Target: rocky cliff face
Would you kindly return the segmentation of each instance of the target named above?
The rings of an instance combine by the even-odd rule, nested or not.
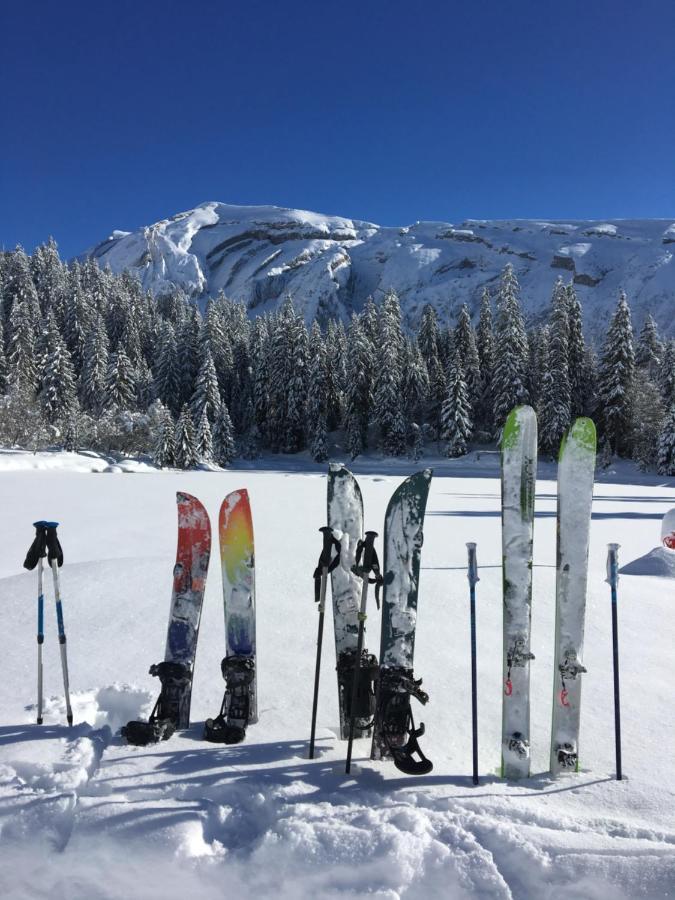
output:
[[[245,207],[209,202],[133,233],[117,231],[87,253],[116,272],[128,269],[139,277],[145,287],[158,295],[179,286],[196,299],[223,293],[246,303],[252,315],[275,309],[288,293],[307,317],[347,317],[372,294],[376,299],[391,287],[398,291],[406,321],[415,324],[425,302],[434,304],[442,321],[452,321],[463,302],[476,312],[484,286],[496,291],[502,268],[511,261],[522,288],[522,303],[531,322],[545,313],[556,277],[574,281],[584,307],[588,332],[601,336],[621,289],[627,292],[637,327],[650,311],[666,334],[675,334],[675,223],[669,220],[636,220],[547,222],[530,220],[498,221],[470,220],[455,224],[443,222],[420,222],[404,227],[391,227],[304,211],[271,207]]]

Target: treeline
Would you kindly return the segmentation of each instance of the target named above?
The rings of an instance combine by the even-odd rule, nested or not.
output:
[[[277,312],[249,320],[245,306],[221,295],[208,301],[203,313],[178,290],[155,301],[132,276],[101,270],[93,260],[63,264],[52,240],[29,256],[21,248],[0,254],[0,442],[5,446],[37,449],[48,446],[85,447],[106,452],[151,455],[158,465],[188,468],[202,461],[228,466],[237,454],[253,459],[264,451],[294,453],[308,448],[316,461],[327,459],[328,433],[342,430],[346,450],[353,458],[372,447],[387,455],[419,457],[432,441],[449,456],[461,456],[473,445],[496,440],[510,408],[528,402],[538,410],[541,453],[555,455],[566,427],[577,415],[591,415],[598,422],[603,453],[635,458],[641,466],[675,475],[675,342],[662,340],[650,315],[635,341],[627,298],[621,295],[599,355],[584,339],[581,307],[573,285],[555,282],[546,324],[527,329],[519,302],[519,287],[512,266],[506,265],[495,298],[485,290],[475,327],[465,306],[453,327],[440,327],[433,306],[425,306],[416,334],[404,331],[398,295],[391,290],[378,305],[370,299],[346,326],[337,320],[308,328],[288,297]]]

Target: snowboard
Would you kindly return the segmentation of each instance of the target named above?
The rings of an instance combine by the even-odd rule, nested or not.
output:
[[[327,495],[327,520],[334,536],[340,543],[340,562],[331,573],[331,586],[337,673],[340,728],[340,738],[346,741],[349,737],[352,691],[358,641],[360,601],[363,581],[356,573],[357,553],[364,537],[364,519],[362,495],[358,483],[350,471],[341,463],[330,463],[329,467]],[[359,685],[354,733],[355,738],[370,736],[374,709],[372,679],[377,663],[375,657],[363,650],[361,664],[362,679]]]
[[[593,422],[587,418],[578,418],[563,438],[559,455],[558,476],[556,597],[555,655],[550,765],[551,774],[579,770],[578,746],[580,717],[581,676],[586,670],[582,665],[592,498],[596,451],[596,430]]]
[[[205,724],[205,737],[209,740],[236,744],[244,738],[246,726],[258,721],[257,700],[255,575],[254,539],[252,518],[248,492],[242,489],[230,493],[222,503],[219,516],[219,534],[224,608],[226,653],[220,668],[227,685],[220,715],[215,719],[208,719]]]
[[[186,493],[178,492],[176,496],[178,517],[178,540],[176,560],[173,573],[173,586],[164,661],[150,667],[150,674],[160,677],[161,692],[148,722],[129,722],[121,731],[130,743],[141,745],[168,738],[175,730],[189,727],[192,682],[205,585],[211,549],[211,531],[207,511],[198,499]]]
[[[665,514],[662,522],[661,537],[663,546],[669,550],[675,551],[675,507]]]
[[[502,717],[502,776],[511,779],[528,777],[530,772],[530,662],[534,657],[530,650],[533,535],[537,456],[537,424],[534,410],[528,406],[520,406],[511,411],[504,427],[501,445],[503,591],[503,660],[504,682]]]
[[[424,732],[424,724],[416,730],[410,706],[411,695],[426,704],[428,697],[421,689],[421,679],[415,681],[413,673],[420,565],[424,518],[432,471],[428,469],[408,477],[392,495],[385,514],[384,535],[383,595],[381,645],[371,759],[392,758],[397,768],[408,774],[425,774],[432,770],[432,763],[424,757],[417,741]]]

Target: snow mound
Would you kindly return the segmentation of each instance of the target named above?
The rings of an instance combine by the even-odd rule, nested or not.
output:
[[[625,565],[620,569],[620,573],[628,575],[649,576],[668,578],[675,578],[675,552],[669,550],[664,547],[656,547],[647,554]]]

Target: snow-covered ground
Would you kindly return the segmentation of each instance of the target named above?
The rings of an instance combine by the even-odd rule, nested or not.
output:
[[[423,552],[415,667],[432,699],[418,715],[427,725],[422,747],[435,764],[431,776],[405,777],[389,763],[370,763],[368,741],[357,742],[352,777],[344,776],[344,745],[336,739],[338,719],[331,626],[325,635],[316,760],[307,760],[317,619],[311,577],[320,548],[319,526],[325,523],[326,477],[322,467],[266,459],[263,470],[153,474],[138,464],[130,474],[87,475],[107,468],[107,461],[73,455],[0,455],[2,499],[0,582],[4,642],[0,704],[0,895],[4,898],[213,898],[225,896],[296,898],[354,896],[437,898],[627,898],[672,896],[675,890],[675,717],[673,713],[673,658],[675,579],[625,573],[619,581],[625,781],[614,781],[610,600],[605,578],[606,543],[618,540],[622,566],[646,556],[658,545],[662,515],[675,504],[675,480],[609,472],[596,485],[592,524],[581,738],[582,772],[553,781],[547,773],[553,683],[555,516],[554,468],[541,467],[536,504],[532,680],[533,778],[510,784],[498,778],[501,705],[501,572],[499,485],[494,454],[439,466],[431,487]],[[163,655],[175,546],[175,490],[192,492],[206,504],[214,526],[223,495],[242,486],[250,491],[256,535],[260,720],[240,746],[222,747],[200,741],[203,720],[217,711],[223,693],[219,665],[224,646],[220,577],[215,553],[207,586],[193,696],[193,728],[157,746],[130,749],[115,733],[127,719],[148,713],[159,687],[146,670]],[[45,654],[46,724],[35,726],[35,575],[20,568],[37,518],[57,518],[66,558],[62,581],[76,725],[66,729],[52,594],[48,588]],[[478,646],[481,785],[471,786],[469,631],[465,541],[478,541]],[[365,500],[366,527],[381,530],[386,502],[410,463],[380,463],[373,458],[355,465]],[[378,651],[378,616],[373,603],[369,619],[369,647]]]

